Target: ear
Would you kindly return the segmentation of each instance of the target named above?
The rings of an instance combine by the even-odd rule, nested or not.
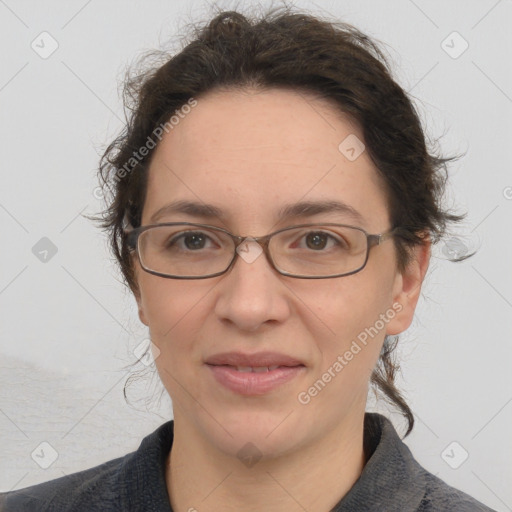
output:
[[[137,288],[130,287],[136,301],[138,309],[138,315],[141,322],[147,326],[150,326],[146,316],[141,291],[140,278],[139,280],[140,269],[137,261],[133,262],[134,266],[134,278],[137,284]]]
[[[147,326],[149,326],[149,323],[145,314],[143,303],[140,294],[134,294],[137,303],[138,309],[138,313],[140,321]]]
[[[431,251],[431,242],[429,237],[425,237],[422,243],[414,246],[411,252],[411,258],[403,272],[398,272],[395,279],[393,294],[393,308],[397,314],[387,323],[386,335],[396,335],[406,330],[411,324],[420,294],[422,284],[429,264]]]

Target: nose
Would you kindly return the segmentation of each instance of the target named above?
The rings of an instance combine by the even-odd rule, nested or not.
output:
[[[215,310],[218,318],[236,325],[239,329],[252,332],[257,330],[264,324],[285,321],[290,313],[287,287],[283,283],[283,279],[287,279],[276,271],[265,256],[262,247],[256,242],[249,239],[240,244],[237,249],[237,257],[232,267],[221,277],[221,281],[217,287],[218,293]]]

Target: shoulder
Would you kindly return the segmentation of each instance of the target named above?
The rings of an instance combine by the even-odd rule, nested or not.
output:
[[[165,481],[165,461],[172,445],[173,433],[173,422],[169,421],[143,439],[138,449],[124,456],[106,462],[97,466],[30,487],[6,493],[0,493],[0,512],[108,512],[133,510],[146,512],[170,510]]]
[[[496,512],[466,493],[453,487],[420,466],[420,470],[424,473],[425,488],[425,492],[419,508],[417,512],[432,512],[441,510],[445,511],[462,512]]]
[[[495,512],[467,494],[451,486],[425,469],[417,462],[409,448],[398,435],[391,421],[384,416],[376,413],[366,413],[365,418],[365,449],[369,456],[368,460],[359,480],[340,504],[336,512],[360,510],[399,510],[403,512],[436,512],[440,511],[453,512]]]
[[[123,510],[122,505],[126,496],[125,483],[121,481],[121,475],[129,474],[129,470],[136,462],[137,452],[132,452],[122,457],[114,459],[91,468],[64,476],[50,481],[7,493],[0,493],[0,512],[17,512],[92,511],[106,511]]]
[[[107,508],[110,502],[117,503],[119,491],[116,479],[123,465],[129,464],[133,454],[129,454],[123,457],[115,459],[86,470],[78,472],[43,483],[8,493],[0,493],[0,512],[13,512],[63,510],[83,510],[79,506],[84,503],[88,503],[88,510],[117,510],[113,508]]]

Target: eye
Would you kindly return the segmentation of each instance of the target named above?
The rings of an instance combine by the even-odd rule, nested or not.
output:
[[[326,246],[330,237],[324,233],[317,232],[315,233],[309,233],[306,237],[306,244],[308,248],[313,249],[324,249]]]
[[[204,249],[208,242],[213,242],[212,238],[204,232],[200,231],[186,231],[178,234],[169,239],[166,245],[169,248],[176,248],[182,250],[198,251],[199,250]]]
[[[348,244],[343,238],[324,231],[312,231],[302,235],[300,239],[305,241],[305,247],[301,244],[300,248],[306,248],[321,252],[325,249],[336,247],[339,249],[344,249],[348,248]]]

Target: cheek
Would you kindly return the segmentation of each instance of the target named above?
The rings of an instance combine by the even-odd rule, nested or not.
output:
[[[313,415],[329,417],[333,414],[333,403],[339,414],[358,404],[365,402],[368,391],[368,384],[379,356],[385,335],[386,323],[382,319],[390,309],[391,285],[387,280],[365,279],[364,274],[356,275],[333,281],[331,285],[319,287],[315,293],[297,293],[308,298],[306,302],[311,309],[309,316],[303,315],[303,324],[306,318],[310,319],[308,328],[315,347],[316,356],[314,373],[308,383],[310,387],[301,391],[310,396],[315,405],[311,410]]]
[[[309,316],[317,318],[319,324],[324,325],[324,335],[320,339],[329,338],[346,341],[372,325],[391,307],[393,294],[393,276],[389,274],[377,274],[370,268],[365,268],[362,272],[338,279],[326,280],[322,283],[318,280],[313,286],[307,285],[295,289],[297,296],[302,298],[305,305],[311,312]]]
[[[154,360],[163,385],[179,406],[182,401],[186,401],[187,395],[181,388],[194,381],[195,371],[201,360],[200,348],[197,344],[197,340],[201,339],[201,330],[208,318],[208,294],[212,285],[208,286],[184,281],[163,279],[148,274],[146,281],[141,288],[141,294],[146,317],[148,321],[151,341],[159,348],[159,356]]]
[[[151,341],[159,348],[159,354],[155,361],[156,366],[164,385],[171,394],[175,394],[178,376],[193,372],[193,368],[201,361],[201,354],[195,341],[201,338],[201,328],[206,323],[208,314],[208,295],[214,285],[196,282],[165,279],[148,274],[139,280],[141,292],[141,304],[148,324]]]
[[[173,334],[176,330],[191,329],[198,325],[197,316],[208,293],[213,285],[207,286],[184,280],[166,279],[146,273],[139,281],[141,293],[141,305],[148,322],[150,329],[156,340],[166,342],[168,338],[172,339]]]
[[[308,316],[303,315],[303,319],[310,318],[309,329],[316,345],[319,367],[321,372],[328,370],[338,361],[338,357],[342,355],[343,378],[337,380],[354,383],[359,380],[362,386],[366,384],[378,359],[386,331],[387,324],[394,316],[395,312],[392,308],[393,286],[393,276],[391,272],[387,274],[375,272],[375,268],[369,267],[362,272],[338,279],[310,289],[296,292],[298,296],[307,297],[306,303],[311,310]]]

